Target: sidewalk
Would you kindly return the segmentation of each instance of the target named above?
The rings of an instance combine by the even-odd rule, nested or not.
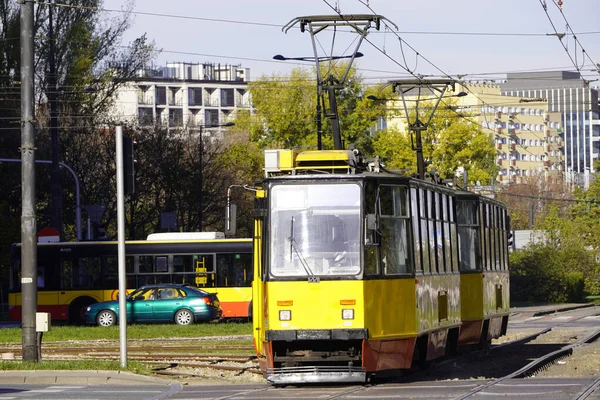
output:
[[[520,313],[533,313],[533,316],[541,316],[551,314],[557,312],[561,312],[584,308],[590,307],[594,307],[596,304],[588,303],[576,303],[574,304],[560,304],[540,306],[524,307],[515,307],[510,309],[511,314]]]
[[[101,384],[122,385],[151,385],[180,386],[178,383],[163,379],[136,374],[128,372],[120,371],[82,370],[17,370],[13,371],[0,371],[0,384],[53,384],[76,385],[97,385]]]

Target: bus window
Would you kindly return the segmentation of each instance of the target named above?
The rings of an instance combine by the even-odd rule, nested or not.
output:
[[[98,257],[90,257],[88,258],[79,258],[73,265],[72,283],[74,288],[83,288],[90,289],[99,287],[101,279],[101,259]]]
[[[189,273],[194,272],[194,268],[193,257],[192,255],[175,255],[173,258],[173,273]]]
[[[249,254],[217,254],[217,287],[247,287],[251,286],[252,278],[252,261]]]

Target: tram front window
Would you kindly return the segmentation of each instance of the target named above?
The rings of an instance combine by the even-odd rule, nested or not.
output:
[[[308,184],[306,185],[275,185],[271,191],[270,238],[270,271],[273,276],[283,277],[298,276],[328,276],[357,275],[360,271],[360,187],[356,184]]]

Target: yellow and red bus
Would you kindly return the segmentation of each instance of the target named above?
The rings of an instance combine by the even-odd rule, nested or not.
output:
[[[125,241],[127,291],[147,284],[156,283],[185,283],[219,295],[224,318],[248,318],[251,299],[251,285],[253,274],[251,239],[226,239],[221,232],[177,233],[150,234],[146,240]],[[118,262],[116,241],[88,241],[79,242],[38,243],[37,250],[38,288],[38,311],[51,313],[51,319],[80,323],[84,312],[88,305],[98,302],[117,299],[118,293]],[[12,249],[12,258],[9,299],[9,315],[12,320],[21,320],[21,292],[20,282],[21,260],[21,244],[13,244]]]

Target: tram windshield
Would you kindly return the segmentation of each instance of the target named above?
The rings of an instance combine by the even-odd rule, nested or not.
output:
[[[329,184],[275,185],[270,192],[270,225],[271,229],[270,242],[270,271],[273,276],[283,277],[298,276],[328,276],[355,275],[360,272],[360,189],[358,184]]]

